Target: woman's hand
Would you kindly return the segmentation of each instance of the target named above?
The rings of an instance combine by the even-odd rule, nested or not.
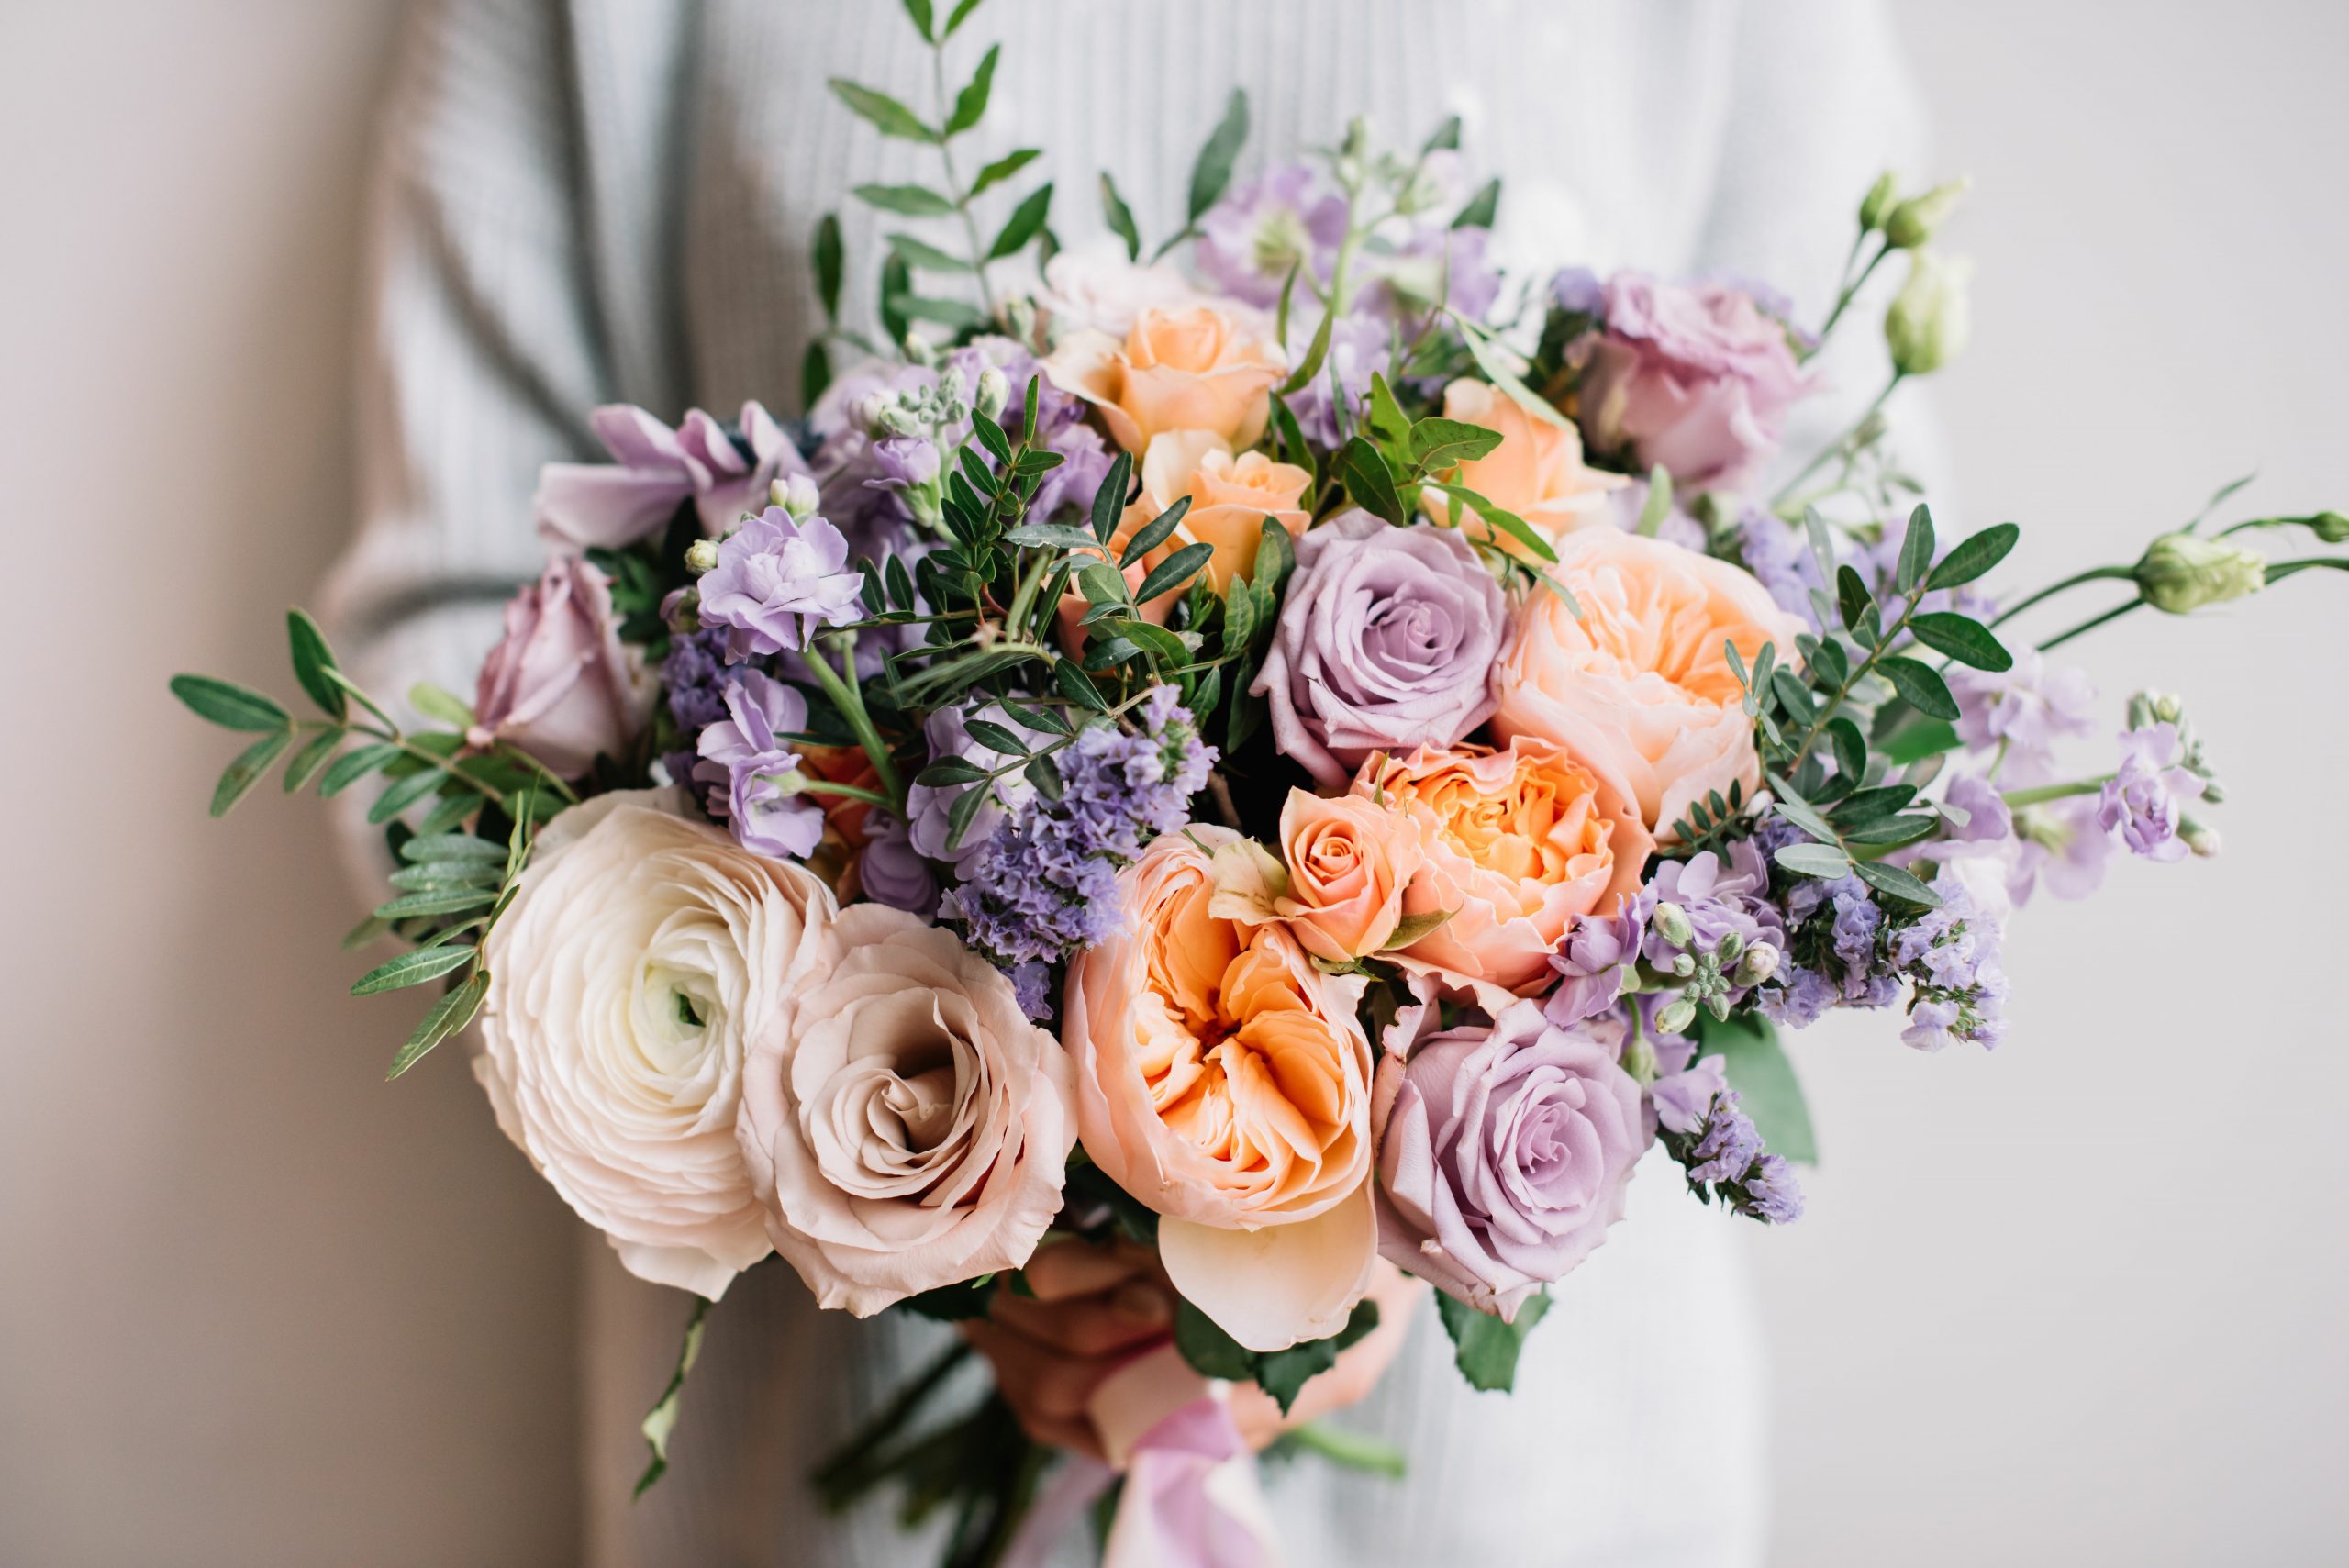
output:
[[[988,1319],[966,1321],[963,1331],[992,1364],[999,1388],[1030,1440],[1101,1459],[1103,1451],[1085,1407],[1099,1381],[1138,1351],[1171,1333],[1174,1296],[1152,1250],[1122,1240],[1097,1247],[1069,1240],[1041,1247],[1022,1272],[1031,1296],[998,1286],[993,1296]]]
[[[1085,1408],[1101,1378],[1171,1331],[1175,1297],[1152,1251],[1123,1240],[1099,1247],[1066,1240],[1042,1248],[1023,1272],[1032,1296],[997,1289],[987,1319],[966,1322],[963,1330],[994,1367],[998,1387],[1031,1440],[1100,1459],[1102,1446]],[[1286,1430],[1357,1402],[1370,1392],[1396,1356],[1425,1286],[1381,1261],[1369,1296],[1381,1307],[1381,1327],[1339,1356],[1336,1366],[1308,1383],[1286,1418],[1271,1397],[1251,1384],[1231,1388],[1231,1412],[1244,1441],[1259,1451]]]

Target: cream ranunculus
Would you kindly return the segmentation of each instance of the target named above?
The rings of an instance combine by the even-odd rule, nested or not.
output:
[[[484,1049],[473,1063],[503,1129],[579,1215],[604,1231],[631,1273],[715,1299],[771,1246],[735,1131],[748,1041],[768,1030],[781,1004],[808,975],[812,940],[837,915],[831,893],[803,867],[751,854],[721,830],[685,817],[675,790],[606,794],[565,812],[546,826],[512,905],[492,929],[483,954],[493,978],[481,1019]]]
[[[1120,879],[1126,917],[1119,931],[1071,962],[1065,994],[1066,1039],[1074,1071],[1078,1121],[1087,1152],[1125,1190],[1161,1214],[1160,1252],[1176,1288],[1245,1346],[1265,1351],[1336,1332],[1368,1285],[1376,1238],[1368,1189],[1370,1047],[1355,1017],[1362,981],[1322,973],[1286,930],[1218,917],[1211,856],[1240,840],[1229,829],[1197,826],[1157,840]]]
[[[1122,339],[1095,329],[1072,333],[1043,363],[1052,384],[1097,406],[1113,438],[1127,450],[1141,454],[1156,434],[1173,430],[1209,430],[1237,450],[1253,443],[1267,423],[1270,388],[1286,373],[1286,360],[1279,349],[1252,320],[1218,306],[1204,304],[1180,308],[1144,307]]]
[[[866,1317],[911,1295],[1025,1263],[1061,1206],[1065,1159],[1075,1140],[1068,1060],[1053,1035],[1027,1019],[1007,978],[950,931],[884,905],[848,907],[814,939],[812,970],[750,1048],[738,1130],[774,1248],[794,1265],[822,1305]]]
[[[1741,782],[1749,793],[1760,783],[1752,721],[1742,709],[1742,690],[1723,650],[1731,642],[1750,669],[1765,643],[1775,644],[1780,663],[1793,663],[1800,623],[1779,607],[1756,580],[1739,567],[1671,543],[1602,527],[1575,533],[1559,541],[1559,561],[1547,573],[1574,594],[1573,602],[1546,592],[1531,595],[1496,676],[1496,733],[1550,740],[1630,787],[1648,829],[1662,834],[1709,793]]]

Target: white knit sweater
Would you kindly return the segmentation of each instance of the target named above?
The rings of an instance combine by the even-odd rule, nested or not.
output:
[[[462,690],[495,633],[496,604],[540,562],[528,503],[540,462],[596,455],[584,418],[599,403],[730,410],[751,396],[790,410],[815,309],[807,244],[819,214],[841,212],[851,261],[846,316],[870,317],[879,226],[848,186],[930,177],[925,149],[881,139],[825,90],[842,75],[928,106],[928,61],[894,0],[440,0],[414,18],[386,130],[362,409],[362,528],[330,595],[339,642],[380,690],[428,676]],[[992,39],[1005,46],[982,153],[1038,146],[1058,187],[1052,222],[1070,245],[1099,233],[1096,172],[1111,170],[1151,237],[1172,231],[1191,159],[1234,84],[1249,91],[1255,124],[1241,173],[1331,139],[1359,113],[1396,142],[1415,142],[1448,112],[1463,116],[1470,161],[1504,178],[1498,248],[1520,262],[1733,272],[1778,283],[1815,318],[1834,279],[1856,197],[1881,167],[1917,168],[1911,97],[1882,19],[1868,0],[986,0],[953,43],[950,86]],[[1405,1484],[1341,1476],[1309,1460],[1271,1481],[1294,1563],[1696,1566],[1758,1562],[1764,1535],[1764,1445],[1753,1310],[1727,1218],[1688,1199],[1667,1163],[1635,1181],[1631,1219],[1560,1291],[1509,1398],[1469,1392],[1430,1312],[1381,1393],[1345,1419],[1402,1443],[1413,1465]],[[918,1353],[919,1329],[818,1313],[786,1269],[759,1269],[715,1313],[663,1485],[631,1507],[637,1421],[666,1375],[684,1298],[629,1281],[596,1244],[582,1274],[583,1496],[592,1564],[896,1564],[928,1561],[879,1509],[841,1522],[817,1514],[800,1478]],[[1865,393],[1877,374],[1855,362],[1836,380]]]

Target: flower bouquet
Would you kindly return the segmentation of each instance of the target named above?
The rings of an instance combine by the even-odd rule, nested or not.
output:
[[[839,226],[813,237],[823,333],[803,362],[804,419],[597,410],[609,462],[549,464],[534,503],[551,563],[513,599],[472,699],[420,685],[411,724],[345,675],[310,617],[289,617],[294,673],[320,717],[209,676],[173,683],[201,717],[258,736],[224,774],[211,808],[225,813],[283,759],[285,790],[374,788],[393,892],[349,942],[398,941],[353,992],[438,988],[392,1076],[470,1023],[498,1125],[634,1273],[700,1298],[675,1378],[644,1425],[658,1477],[705,1312],[740,1272],[779,1254],[828,1307],[972,1320],[1018,1294],[1041,1249],[1116,1240],[1148,1251],[1177,1300],[1172,1328],[1100,1386],[1090,1411],[1113,1470],[1024,1436],[1001,1398],[941,1413],[952,1351],[817,1476],[839,1503],[893,1481],[950,1518],[948,1562],[1030,1560],[1104,1486],[1122,1485],[1107,1546],[1130,1561],[1250,1561],[1270,1549],[1229,1394],[1252,1384],[1283,1410],[1376,1324],[1397,1272],[1429,1284],[1469,1385],[1501,1389],[1555,1289],[1619,1219],[1634,1166],[1660,1142],[1696,1195],[1771,1225],[1796,1219],[1812,1132],[1777,1032],[1842,1006],[1890,1009],[1914,1048],[2001,1038],[2007,922],[2034,890],[2085,895],[2107,856],[2215,853],[2213,768],[2176,699],[2133,696],[2114,751],[2082,677],[2043,655],[2140,607],[2179,615],[2349,557],[2265,561],[2245,535],[2296,525],[2337,546],[2349,522],[2332,512],[2162,533],[2140,558],[2020,594],[1987,586],[2018,542],[2010,523],[1946,542],[1886,444],[1886,399],[1960,350],[1965,270],[1929,247],[1960,191],[1871,189],[1832,310],[1812,332],[1764,288],[1578,271],[1510,279],[1487,263],[1499,187],[1464,184],[1455,121],[1408,156],[1379,151],[1359,124],[1323,157],[1232,186],[1249,121],[1237,95],[1198,157],[1180,220],[1155,246],[1105,174],[1106,250],[1060,250],[1045,183],[985,235],[978,198],[1022,181],[1026,149],[960,178],[955,149],[985,116],[996,53],[927,116],[871,87],[834,83],[846,108],[941,155],[939,184],[858,187],[857,198],[909,220],[880,263],[880,336],[841,321]],[[1908,271],[1884,320],[1889,379],[1862,420],[1796,465],[1778,451],[1790,410],[1820,387],[1813,359],[1887,261]],[[2071,628],[2021,634],[2018,617],[2105,582],[2128,595]],[[974,8],[907,0],[913,22],[941,52]],[[1376,1462],[1362,1443],[1302,1428],[1284,1441]]]

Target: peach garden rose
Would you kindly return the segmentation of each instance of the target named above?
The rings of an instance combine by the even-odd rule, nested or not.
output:
[[[1531,415],[1501,389],[1481,381],[1464,378],[1449,383],[1444,391],[1443,417],[1499,432],[1503,440],[1484,457],[1459,464],[1453,480],[1523,519],[1551,540],[1586,528],[1609,524],[1609,495],[1629,482],[1622,476],[1586,467],[1578,431]],[[1423,490],[1420,507],[1430,517],[1441,521],[1450,516],[1452,497],[1439,489]],[[1471,506],[1463,515],[1463,525],[1475,538],[1487,531]],[[1490,536],[1511,554],[1525,555],[1525,548],[1509,535],[1495,532]]]
[[[1237,450],[1252,445],[1267,423],[1270,389],[1286,372],[1286,357],[1251,319],[1235,312],[1204,304],[1177,308],[1144,307],[1122,339],[1095,329],[1072,333],[1043,363],[1052,383],[1096,406],[1118,444],[1138,455],[1155,435],[1173,430],[1208,430]]]
[[[1127,917],[1120,930],[1070,963],[1063,1030],[1074,1073],[1078,1128],[1087,1152],[1119,1185],[1161,1214],[1160,1250],[1174,1285],[1242,1344],[1267,1351],[1335,1332],[1367,1286],[1376,1243],[1368,1184],[1371,1047],[1355,1018],[1362,981],[1322,973],[1287,931],[1216,917],[1212,855],[1239,839],[1230,829],[1199,827],[1158,840],[1121,878]]]
[[[1548,959],[1579,917],[1611,915],[1640,885],[1644,863],[1654,845],[1628,791],[1613,777],[1553,743],[1524,737],[1497,751],[1481,746],[1420,750],[1408,758],[1374,757],[1355,777],[1354,795],[1423,815],[1428,824],[1425,858],[1403,896],[1408,916],[1447,914],[1449,917],[1397,952],[1397,961],[1476,997],[1489,1011],[1545,987],[1554,977]]]
[[[1531,595],[1497,676],[1496,733],[1553,741],[1625,781],[1650,831],[1662,832],[1710,791],[1759,784],[1752,722],[1742,710],[1742,689],[1723,650],[1731,641],[1750,669],[1765,642],[1775,644],[1781,662],[1793,662],[1798,625],[1745,570],[1677,545],[1606,527],[1579,532],[1559,542],[1560,560],[1547,571],[1575,596],[1574,607],[1553,593]]]

